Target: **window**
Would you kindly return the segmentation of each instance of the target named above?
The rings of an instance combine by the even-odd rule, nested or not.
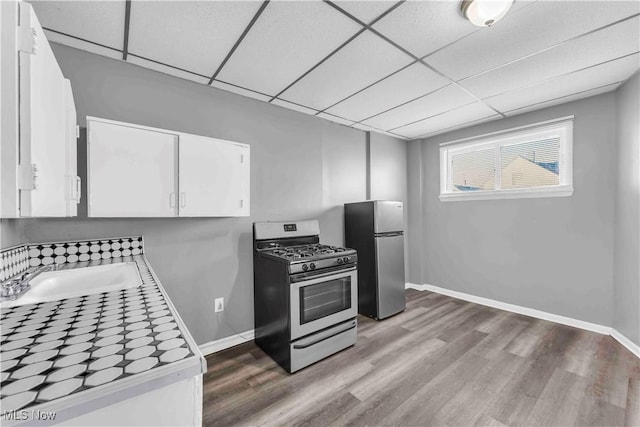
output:
[[[458,200],[472,200],[512,198],[548,197],[569,196],[573,193],[572,178],[572,151],[573,117],[559,119],[458,141],[441,144],[440,149],[441,190],[440,197],[441,201]]]

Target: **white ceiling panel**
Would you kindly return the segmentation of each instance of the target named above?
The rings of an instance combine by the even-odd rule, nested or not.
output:
[[[430,70],[422,64],[416,63],[384,80],[327,110],[327,112],[359,121],[379,113],[415,98],[433,91],[448,84],[448,80]]]
[[[350,120],[324,113],[321,113],[317,116],[326,119],[335,123],[336,123],[348,126],[352,125],[354,122]]]
[[[635,18],[593,33],[587,36],[576,39],[557,47],[467,80],[459,83],[479,97],[483,98],[523,87],[587,67],[625,56],[640,51],[640,18]]]
[[[123,49],[124,39],[125,1],[120,0],[112,1],[30,1],[42,26],[50,29],[117,49]]]
[[[597,95],[613,91],[617,89],[622,83],[615,83],[612,84],[593,89],[588,90],[578,93],[572,95],[564,96],[547,101],[524,107],[509,111],[503,114],[508,116],[512,116],[549,107],[562,104]]]
[[[388,136],[402,140],[409,140],[412,138],[408,138],[404,136],[390,132],[381,131],[379,130],[374,130],[377,132]]]
[[[501,117],[481,102],[476,102],[448,112],[396,129],[394,132],[409,138],[415,138],[427,134],[433,134],[439,131],[459,126],[466,126],[475,121],[485,119],[496,118]]]
[[[261,1],[133,1],[131,8],[129,43],[129,51],[144,57],[175,66],[200,74],[212,76],[249,23],[261,5]]]
[[[480,73],[534,53],[558,43],[637,13],[640,8],[640,2],[634,1],[539,1],[514,13],[507,14],[500,22],[489,28],[485,28],[478,32],[427,57],[427,62],[454,79],[460,79]]]
[[[312,67],[338,47],[362,27],[330,6],[318,1],[307,1],[303,2],[270,2],[258,20],[218,76],[221,80],[264,93],[275,95]]]
[[[460,11],[460,3],[456,1],[408,1],[401,5],[389,14],[373,25],[374,28],[417,56],[421,57],[479,29],[462,17]]]
[[[473,120],[466,122],[460,123],[456,125],[444,128],[439,128],[426,134],[423,134],[416,137],[410,138],[412,140],[426,138],[441,134],[446,133],[476,125],[487,122],[497,120],[501,118],[501,116],[497,114],[493,114],[495,115],[484,117],[479,119]]]
[[[263,101],[268,101],[270,98],[270,96],[256,92],[224,82],[218,80],[214,80],[211,85],[211,86],[230,92],[255,99]]]
[[[626,80],[632,74],[637,71],[640,58],[639,53],[631,56],[553,79],[535,86],[517,90],[488,98],[484,101],[500,111],[505,112],[577,93]]]
[[[365,0],[349,0],[345,1],[334,1],[333,3],[350,14],[367,24],[371,22],[394,5],[397,1],[389,0],[379,0],[375,1]]]
[[[413,59],[371,32],[367,31],[361,34],[350,43],[281,95],[281,98],[321,110],[358,91],[410,63]]]
[[[377,132],[381,132],[380,131],[376,129],[369,126],[364,125],[359,123],[356,123],[352,124],[352,126],[353,128],[365,131]]]
[[[363,121],[363,124],[386,130],[391,130],[395,128],[451,110],[476,101],[476,99],[461,89],[453,85],[449,85],[430,94],[421,98],[379,115]]]
[[[476,28],[460,15],[460,0],[407,1],[394,8],[396,1],[340,0],[335,5],[367,24],[389,10],[370,32],[322,0],[270,1],[211,86],[266,102],[283,91],[272,104],[311,115],[326,109],[319,117],[356,128],[409,138],[439,133],[495,117],[495,109],[512,115],[611,90],[640,68],[640,1],[597,0],[573,1],[517,0],[505,18],[490,28]],[[203,1],[132,0],[128,62],[206,85],[261,7],[261,0]],[[125,0],[83,1],[33,0],[34,8],[50,41],[120,60],[124,46]],[[417,63],[405,50],[424,57],[427,63],[460,83],[452,85],[447,78]],[[376,35],[377,31],[402,46],[402,50]]]
[[[193,81],[199,83],[207,84],[209,80],[208,78],[200,76],[187,72],[180,70],[161,64],[155,63],[155,62],[129,55],[127,61],[127,62],[170,75],[184,79]]]
[[[391,137],[403,140],[409,139],[405,137],[397,134],[396,134],[384,131],[383,131],[379,129],[364,125],[360,123],[355,123],[351,125],[352,126],[350,127],[364,131],[374,132],[379,134],[383,134]]]
[[[279,99],[275,99],[270,103],[272,104],[284,107],[285,108],[293,110],[312,115],[315,115],[318,111],[310,108]]]
[[[57,43],[100,55],[114,59],[122,59],[122,53],[121,51],[99,45],[57,33],[52,31],[44,30],[46,38],[50,42]]]

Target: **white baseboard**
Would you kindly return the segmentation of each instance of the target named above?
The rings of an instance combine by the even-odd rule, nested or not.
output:
[[[639,358],[640,358],[640,345],[637,345],[624,335],[619,332],[615,329],[611,327],[611,336]]]
[[[640,347],[616,330],[610,327],[567,317],[530,308],[502,302],[431,285],[423,284],[406,283],[406,288],[421,291],[429,291],[459,299],[503,310],[557,323],[582,329],[606,335],[609,335],[633,353],[640,358]]]
[[[199,345],[200,350],[204,356],[218,352],[228,348],[230,348],[243,343],[248,342],[253,340],[255,335],[253,329],[241,333],[203,344]]]

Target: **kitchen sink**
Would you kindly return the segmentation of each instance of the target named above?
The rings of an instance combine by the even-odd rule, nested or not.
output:
[[[0,308],[5,308],[58,300],[137,287],[143,284],[135,261],[107,265],[77,268],[64,270],[42,272],[29,281],[30,287],[24,294],[15,300],[3,302]]]

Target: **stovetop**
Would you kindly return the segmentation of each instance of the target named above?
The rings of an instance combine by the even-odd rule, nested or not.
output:
[[[292,262],[305,262],[330,258],[335,258],[343,256],[347,256],[355,254],[355,250],[342,248],[337,246],[333,246],[321,244],[307,244],[309,245],[288,246],[279,247],[272,249],[264,250],[263,253]]]

